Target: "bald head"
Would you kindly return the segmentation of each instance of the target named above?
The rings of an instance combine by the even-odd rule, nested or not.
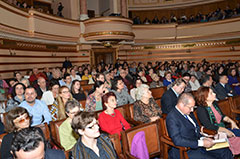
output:
[[[195,101],[193,95],[190,93],[184,93],[180,95],[177,103],[177,108],[184,114],[189,115],[192,111],[193,113],[193,110],[195,106]]]

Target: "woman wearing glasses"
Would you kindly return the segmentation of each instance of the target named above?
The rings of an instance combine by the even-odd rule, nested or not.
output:
[[[227,116],[224,115],[220,109],[215,101],[216,99],[216,95],[211,88],[207,87],[200,87],[197,92],[196,95],[197,104],[198,104],[197,110],[197,114],[200,121],[202,125],[208,129],[226,133],[229,139],[230,147],[230,149],[234,155],[240,154],[240,148],[239,150],[240,144],[240,131],[238,127],[234,121]],[[224,122],[232,124],[231,125],[231,130],[230,128],[226,128]]]
[[[77,114],[73,117],[72,124],[71,124],[74,131],[80,135],[80,137],[75,145],[73,149],[73,155],[74,159],[91,159],[95,158],[108,159],[116,159],[117,157],[114,149],[110,140],[106,135],[100,134],[99,129],[98,123],[95,117],[94,113],[85,112],[81,112]]]
[[[12,141],[14,133],[24,128],[25,128],[29,127],[31,122],[31,118],[29,115],[29,114],[25,108],[19,107],[15,107],[9,111],[6,117],[5,131],[9,133],[3,137],[5,138],[3,138],[0,151],[1,157],[3,159],[13,158],[12,154],[10,153]],[[38,128],[43,137],[44,137],[42,130],[39,128]]]
[[[74,100],[69,100],[71,101],[67,101],[65,107],[66,115],[69,117],[60,125],[59,129],[59,133],[60,141],[61,145],[66,151],[70,149],[76,144],[77,140],[80,137],[74,131],[73,133],[71,126],[72,120],[75,114],[76,114],[82,110],[78,101]]]

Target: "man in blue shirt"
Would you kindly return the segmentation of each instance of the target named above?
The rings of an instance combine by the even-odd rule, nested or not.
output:
[[[32,121],[31,126],[33,126],[41,124],[47,122],[49,125],[49,121],[51,121],[51,115],[47,106],[45,103],[37,99],[36,100],[37,95],[36,91],[34,87],[27,87],[25,91],[25,101],[22,102],[19,106],[24,108],[27,109],[27,110],[32,117]]]

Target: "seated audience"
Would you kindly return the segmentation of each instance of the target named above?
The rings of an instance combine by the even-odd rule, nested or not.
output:
[[[141,86],[142,84],[142,79],[141,81],[140,77],[137,77],[134,82],[134,88],[131,89],[130,92],[131,97],[135,100],[133,101],[136,101],[136,94],[137,88]]]
[[[106,135],[100,134],[99,129],[98,123],[93,113],[85,112],[81,112],[77,114],[73,117],[72,124],[71,124],[73,129],[76,133],[80,135],[80,137],[75,145],[73,149],[73,153],[74,159],[92,159],[96,158],[107,159],[113,159],[117,158],[117,156],[110,140]]]
[[[55,102],[58,95],[59,89],[59,85],[58,81],[55,80],[51,80],[49,84],[49,90],[43,93],[41,100],[42,102],[43,100],[46,104],[47,105],[51,105]]]
[[[154,73],[151,75],[152,81],[150,84],[150,88],[155,88],[163,86],[163,84],[160,80],[159,76],[156,74]]]
[[[112,93],[113,91],[117,98],[117,106],[119,106],[127,104],[131,103],[130,104],[134,102],[133,98],[131,97],[127,91],[127,89],[124,89],[124,82],[123,82],[121,77],[115,77],[112,84]]]
[[[76,74],[76,72],[74,68],[71,68],[70,70],[70,74],[72,75],[70,75],[72,79],[72,81],[77,80],[81,81],[81,77],[80,76]]]
[[[191,75],[191,77],[189,83],[191,87],[191,89],[192,91],[196,91],[200,86],[200,84],[196,76],[195,75]]]
[[[86,67],[84,70],[84,75],[82,76],[82,80],[91,80],[89,79],[93,77],[89,74],[89,71]]]
[[[36,88],[37,93],[37,97],[40,98],[42,97],[42,94],[48,90],[47,87],[46,81],[43,77],[39,77],[37,81],[37,85],[38,85]]]
[[[120,78],[121,76],[123,81],[126,86],[132,86],[132,82],[133,83],[131,78],[128,76],[127,77],[127,73],[126,70],[122,69],[120,71]]]
[[[192,112],[193,112],[195,104],[195,101],[193,96],[189,93],[183,93],[179,98],[177,104],[167,116],[166,120],[166,124],[168,132],[168,133],[174,144],[174,145],[179,146],[188,147],[187,154],[189,158],[208,159],[233,159],[231,151],[227,148],[208,151],[207,152],[205,148],[209,148],[213,146],[214,144],[213,139],[205,137],[206,138],[199,138],[203,135],[200,134],[200,128]],[[172,147],[168,153],[168,155],[169,159],[173,159],[180,158],[179,149]]]
[[[34,67],[32,70],[33,73],[32,74],[29,79],[30,83],[31,84],[33,84],[31,85],[35,87],[37,83],[38,78],[41,77],[43,77],[46,81],[47,79],[47,77],[41,72],[39,72],[38,68]]]
[[[164,78],[166,70],[165,72],[165,66],[163,65],[161,65],[159,71],[159,76],[160,74],[161,78]]]
[[[233,87],[237,95],[240,95],[240,83],[237,78],[236,71],[236,69],[235,68],[231,68],[230,70],[229,68],[228,80],[229,78],[228,83],[229,85]]]
[[[174,82],[174,80],[172,78],[171,72],[167,71],[168,72],[165,72],[164,80],[163,81],[163,85],[166,86],[167,86]]]
[[[70,89],[71,89],[72,81],[72,79],[69,73],[68,73],[64,74],[64,75],[62,80],[59,80],[60,87],[61,86],[66,86]]]
[[[65,109],[66,115],[69,117],[60,125],[59,130],[59,134],[61,145],[65,150],[66,151],[72,149],[72,148],[76,143],[78,138],[79,138],[78,134],[76,134],[73,130],[71,126],[72,120],[75,114],[77,114],[81,109],[80,103],[78,101],[74,100],[71,100],[66,102]]]
[[[16,79],[10,79],[9,82],[9,86],[7,85],[5,85],[5,80],[0,80],[0,86],[1,92],[5,93],[5,90],[8,89],[8,94],[11,94],[13,90],[14,85],[17,83],[18,83]],[[1,78],[1,74],[0,76]]]
[[[113,134],[117,133],[120,137],[121,136],[120,133],[121,131],[129,129],[130,127],[129,123],[126,121],[119,110],[115,109],[117,105],[117,102],[115,94],[112,92],[107,92],[102,98],[103,108],[104,106],[105,111],[101,112],[98,118],[100,129],[110,134]]]
[[[19,106],[24,108],[27,109],[27,110],[32,117],[32,121],[31,126],[33,126],[41,124],[47,122],[49,125],[49,123],[52,119],[51,120],[51,115],[47,106],[45,103],[37,99],[36,100],[37,94],[35,88],[28,86],[25,90],[25,95],[24,93],[25,99],[26,100],[22,102]]]
[[[148,82],[152,82],[152,80],[153,80],[151,76],[155,73],[154,72],[153,68],[149,68],[148,70],[148,74],[146,75],[147,81]]]
[[[28,112],[25,108],[19,107],[15,107],[9,111],[6,116],[6,119],[5,130],[8,134],[4,136],[2,142],[0,151],[1,157],[1,159],[12,159],[13,157],[11,152],[10,151],[14,133],[24,128],[30,127],[31,121],[31,117],[30,117]],[[42,136],[44,136],[42,131],[39,127],[38,129],[41,133]]]
[[[105,84],[108,90],[109,89],[110,90],[112,86],[112,79],[113,79],[112,75],[110,71],[108,72],[109,71],[105,71],[104,75],[105,73]]]
[[[14,134],[13,141],[11,147],[11,151],[14,157],[14,158],[21,159],[65,159],[65,157],[64,152],[60,150],[48,149],[44,143],[44,138],[41,134],[37,128],[31,127],[30,128],[26,128],[19,131]]]
[[[96,76],[96,81],[100,81],[105,82],[105,77],[103,73],[97,73]]]
[[[165,114],[167,114],[176,106],[178,97],[184,90],[186,86],[186,82],[181,78],[179,78],[175,80],[173,84],[173,87],[172,87],[165,92],[164,93],[161,99],[162,112]]]
[[[14,108],[15,107],[17,107],[23,100],[24,102],[25,97],[24,99],[24,92],[26,87],[21,83],[18,83],[14,85],[12,94],[12,98],[7,101],[7,106],[5,110],[5,112],[7,112]]]
[[[137,101],[134,104],[134,120],[144,122],[142,123],[146,123],[154,121],[160,118],[162,113],[161,109],[153,98],[152,95],[151,91],[149,90],[149,86],[145,84],[142,84],[141,86],[137,88],[137,92],[136,97]]]
[[[51,112],[52,119],[53,121],[58,120],[60,120],[66,118],[65,109],[65,105],[67,102],[68,101],[73,99],[71,93],[70,94],[70,89],[66,86],[61,86],[59,89],[58,95],[56,100],[51,107],[50,114]]]
[[[229,97],[237,95],[235,92],[228,83],[228,79],[227,75],[221,75],[219,78],[219,83],[216,84],[215,88],[217,97],[219,100],[226,99],[228,97]]]
[[[219,81],[219,77],[224,74],[224,66],[219,66],[216,71],[216,72],[213,77],[214,80],[217,84]]]
[[[81,88],[81,85],[79,80],[75,80],[72,82],[71,91],[73,98],[77,100],[78,101],[86,100],[86,96],[84,92]]]
[[[214,87],[213,86],[213,81],[212,76],[208,75],[203,75],[201,79],[200,80],[202,84],[202,86],[209,87],[215,92],[213,93],[216,93],[217,95],[217,93]]]
[[[215,101],[216,99],[216,95],[211,88],[207,87],[202,87],[197,91],[196,98],[198,106],[197,109],[197,114],[200,121],[203,126],[208,129],[226,133],[229,139],[230,145],[230,149],[234,155],[240,154],[240,131],[236,123],[231,119],[227,116],[225,116]],[[224,122],[229,123],[231,124],[231,128],[225,128],[225,126]]]
[[[104,93],[108,92],[108,91],[105,86],[103,82],[101,81],[96,81],[94,85],[93,91],[92,89],[86,100],[86,105],[85,107],[86,111],[91,112],[100,110],[104,109],[102,107],[102,97]]]

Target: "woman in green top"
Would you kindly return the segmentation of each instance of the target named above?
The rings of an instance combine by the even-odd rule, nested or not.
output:
[[[81,111],[80,103],[78,101],[74,100],[69,100],[71,101],[67,101],[65,106],[65,110],[68,117],[61,125],[59,128],[59,132],[60,140],[61,145],[66,151],[71,149],[75,144],[76,143],[79,136],[73,131],[71,126],[72,120],[75,114],[76,114]]]

